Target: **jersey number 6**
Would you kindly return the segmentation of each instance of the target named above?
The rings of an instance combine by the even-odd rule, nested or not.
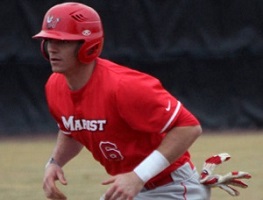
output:
[[[117,161],[122,160],[123,160],[123,157],[121,153],[118,149],[116,145],[116,144],[109,142],[100,142],[100,145],[99,146],[101,151],[106,159],[111,160]]]

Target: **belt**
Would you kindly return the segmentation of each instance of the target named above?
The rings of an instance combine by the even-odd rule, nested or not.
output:
[[[170,173],[168,174],[167,175],[162,177],[161,179],[154,181],[147,182],[144,186],[145,189],[150,190],[154,189],[156,188],[167,184],[173,182],[173,180]]]

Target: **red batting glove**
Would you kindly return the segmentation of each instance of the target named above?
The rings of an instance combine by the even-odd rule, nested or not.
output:
[[[200,183],[210,187],[218,187],[224,190],[233,196],[238,196],[239,192],[234,188],[229,185],[236,186],[242,188],[246,188],[249,186],[246,184],[242,181],[239,179],[248,179],[252,177],[249,173],[240,171],[230,172],[225,175],[219,175],[217,174],[213,175],[213,172],[217,166],[226,161],[230,159],[232,157],[228,154],[226,153],[223,153],[212,156],[205,161],[203,167],[200,177]]]

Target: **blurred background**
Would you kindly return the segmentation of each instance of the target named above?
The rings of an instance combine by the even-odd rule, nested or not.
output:
[[[205,0],[111,0],[85,0],[77,2],[84,3],[94,8],[100,15],[103,23],[105,34],[105,43],[101,57],[105,58],[138,70],[146,72],[160,79],[166,89],[174,95],[190,110],[195,114],[202,124],[204,130],[259,130],[263,128],[263,19],[263,0],[221,0],[217,1]],[[58,3],[67,2],[51,0],[40,1],[28,0],[2,0],[0,11],[1,20],[0,55],[0,135],[14,135],[50,133],[58,130],[51,116],[46,105],[44,90],[45,83],[51,72],[49,64],[42,56],[40,50],[40,41],[32,39],[32,36],[40,31],[44,15],[49,8]]]

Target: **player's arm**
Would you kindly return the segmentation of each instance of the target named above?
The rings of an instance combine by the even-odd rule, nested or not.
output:
[[[107,191],[105,195],[104,200],[108,200],[118,198],[128,199],[132,199],[143,187],[146,182],[150,179],[158,174],[162,171],[167,167],[174,161],[180,157],[192,144],[201,133],[201,127],[198,125],[194,126],[182,127],[175,127],[170,130],[158,148],[146,158],[131,172],[125,174],[121,174],[113,177],[103,182],[104,185],[114,183],[114,185]]]
[[[201,134],[202,133],[202,129],[198,120],[179,102],[177,102],[174,113],[167,122],[165,126],[162,131],[167,133],[158,147],[155,151],[154,151],[134,169],[135,172],[145,183],[168,167],[173,162],[181,157],[190,147]],[[178,112],[175,111],[178,110]]]
[[[131,199],[141,190],[146,182],[161,172],[169,166],[173,162],[179,158],[182,154],[186,152],[196,139],[200,136],[202,131],[201,127],[195,117],[188,111],[182,107],[178,118],[169,126],[167,126],[169,130],[162,130],[167,132],[165,137],[157,149],[156,149],[147,157],[131,172],[125,174],[121,174],[113,177],[103,182],[103,184],[113,184],[113,186],[109,188],[105,195],[104,199],[108,200],[116,198]]]
[[[66,185],[67,183],[62,168],[65,164],[79,153],[83,147],[81,144],[69,137],[65,135],[60,131],[59,131],[56,145],[52,154],[51,158],[47,164],[46,167],[43,182],[43,187],[46,197],[50,199],[66,199],[66,197],[56,186],[55,181],[57,181],[58,180],[61,184]]]
[[[168,161],[170,163],[171,163],[178,159],[182,154],[186,152],[195,141],[201,134],[202,130],[200,125],[195,125],[197,126],[176,127],[172,128],[167,134],[160,145],[157,149]]]
[[[191,126],[173,127],[167,134],[157,149],[154,151],[133,170],[141,180],[145,183],[153,177],[160,173],[176,160],[179,159],[182,154],[186,152],[189,148],[200,135],[202,131],[202,130],[200,125]]]
[[[77,141],[66,135],[61,131],[59,131],[57,139],[57,142],[51,157],[52,157],[59,166],[62,167],[70,160],[76,156],[81,150],[83,147],[84,146]]]

